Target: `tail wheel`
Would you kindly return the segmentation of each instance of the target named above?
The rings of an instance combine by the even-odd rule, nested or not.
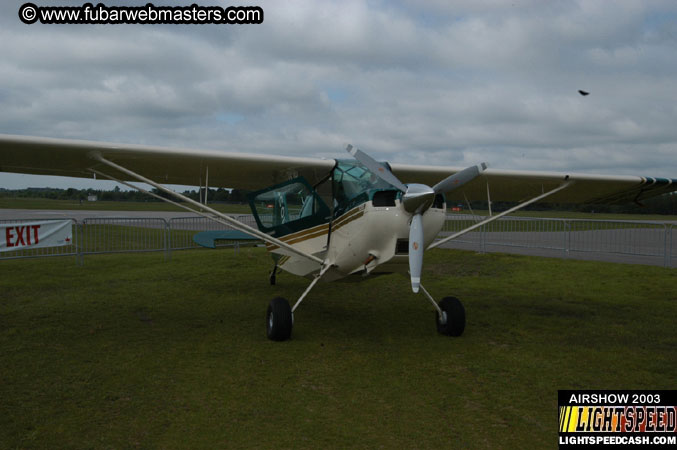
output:
[[[266,320],[267,336],[270,340],[279,341],[284,341],[290,338],[292,329],[292,312],[288,301],[281,297],[277,297],[272,299],[268,307]]]
[[[465,310],[462,303],[456,297],[444,297],[438,304],[443,313],[442,317],[436,314],[437,329],[439,333],[450,336],[460,336],[464,332],[466,320],[465,315]]]

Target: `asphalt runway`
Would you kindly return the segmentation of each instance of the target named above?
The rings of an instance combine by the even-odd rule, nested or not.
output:
[[[653,227],[626,229],[610,229],[564,232],[485,232],[481,243],[479,233],[470,233],[440,247],[483,252],[496,252],[534,256],[562,258],[677,267],[677,222],[666,222],[666,227]],[[0,221],[7,221],[19,219],[49,219],[70,218],[80,222],[88,218],[132,218],[136,219],[147,218],[164,219],[196,217],[194,213],[184,212],[138,211],[104,211],[0,209]]]

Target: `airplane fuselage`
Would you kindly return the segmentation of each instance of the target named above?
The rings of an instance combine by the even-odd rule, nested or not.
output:
[[[354,275],[365,276],[371,274],[398,272],[406,272],[408,265],[408,251],[409,223],[413,214],[406,212],[400,200],[396,198],[394,206],[374,206],[372,201],[365,202],[345,212],[333,221],[284,236],[281,240],[292,245],[300,250],[320,257],[332,264],[332,268],[324,275],[323,281],[331,281]],[[289,253],[284,249],[267,244],[268,251],[281,256],[278,262],[278,267],[293,274],[308,277],[317,273],[319,269],[317,264]],[[441,230],[445,221],[445,204],[440,207],[431,207],[422,215],[424,232],[424,248],[430,244]]]

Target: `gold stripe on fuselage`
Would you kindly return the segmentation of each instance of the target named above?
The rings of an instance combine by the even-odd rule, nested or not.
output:
[[[283,256],[277,261],[277,265],[280,266],[281,266],[285,263],[290,259],[290,256],[286,255],[284,256]]]
[[[282,237],[280,240],[286,243],[291,244],[297,243],[315,237],[326,234],[328,230],[329,224],[322,224],[305,230]],[[280,247],[274,244],[266,243],[266,248],[270,251]]]
[[[280,240],[288,244],[294,244],[327,234],[329,229],[329,224],[326,223],[282,237]],[[364,214],[364,205],[359,205],[361,206],[352,210],[340,217],[333,225],[333,231],[355,220]],[[266,247],[268,251],[272,251],[280,247],[274,244],[266,243]]]
[[[334,225],[333,230],[334,231],[363,216],[364,214],[364,207],[361,207],[360,209],[353,214],[349,215],[345,215]]]

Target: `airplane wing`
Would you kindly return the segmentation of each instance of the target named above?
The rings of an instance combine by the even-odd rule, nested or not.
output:
[[[677,179],[634,176],[595,175],[591,174],[535,171],[501,170],[489,168],[475,179],[465,184],[461,188],[446,194],[447,201],[481,200],[521,202],[551,190],[569,181],[569,187],[553,194],[542,201],[550,203],[602,203],[606,204],[634,202],[666,193],[677,191]],[[393,173],[404,183],[417,182],[432,186],[449,175],[465,168],[458,167],[419,166],[392,164]]]
[[[128,175],[111,170],[92,158],[96,154],[159,183],[195,186],[204,185],[207,172],[209,187],[223,187],[254,190],[281,182],[297,176],[304,176],[312,185],[322,179],[335,165],[334,160],[222,152],[218,151],[135,145],[11,135],[0,135],[0,171],[6,172],[92,178],[91,168],[104,168],[106,172],[124,181],[137,181]]]
[[[162,184],[203,185],[208,169],[209,186],[256,190],[301,175],[312,184],[320,182],[334,166],[335,161],[311,158],[219,152],[221,151],[132,145],[11,135],[0,135],[0,172],[54,175],[91,178],[90,168],[100,168],[101,164],[91,156],[97,155]],[[566,181],[571,181],[570,186],[548,197],[543,201],[567,203],[615,203],[637,201],[665,193],[677,191],[677,179],[658,178],[635,176],[618,176],[528,171],[499,170],[490,168],[460,189],[447,194],[447,201],[486,200],[488,195],[492,201],[523,201],[555,188]],[[446,177],[463,169],[462,167],[422,166],[391,164],[393,172],[403,183],[417,182],[432,186]],[[109,174],[126,181],[133,180],[129,176],[106,168]]]

